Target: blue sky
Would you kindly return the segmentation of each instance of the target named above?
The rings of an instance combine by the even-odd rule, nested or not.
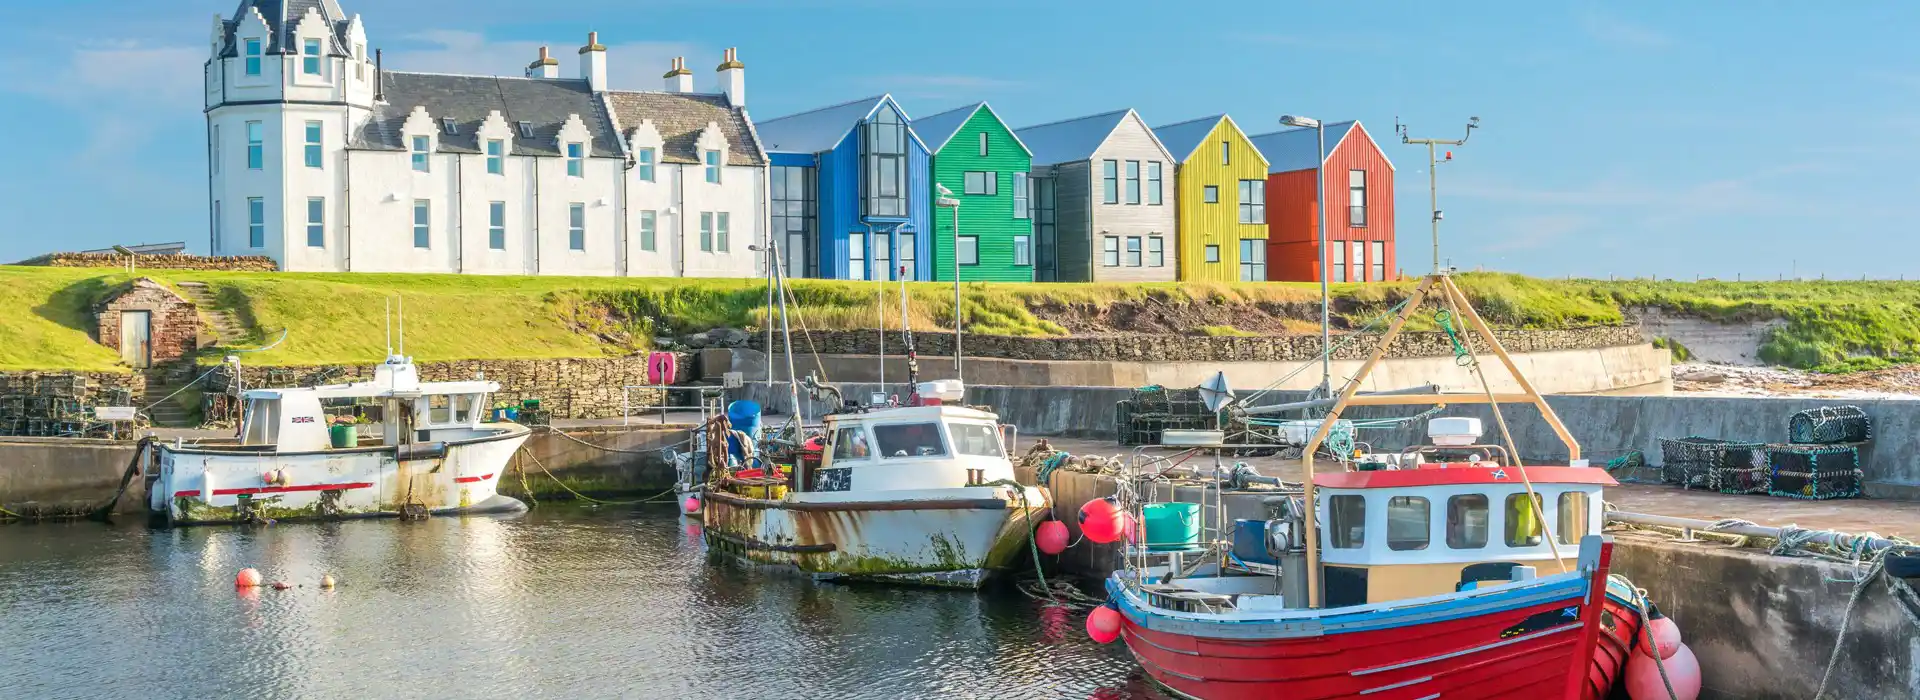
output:
[[[1457,138],[1468,115],[1481,116],[1483,128],[1441,169],[1442,255],[1454,264],[1544,275],[1773,278],[1791,272],[1849,278],[1918,274],[1920,216],[1907,205],[1920,194],[1920,56],[1903,49],[1920,17],[1920,3],[1614,2],[1337,3],[1072,1],[943,3],[869,0],[340,0],[348,12],[362,14],[390,69],[517,74],[542,43],[553,45],[567,75],[587,30],[600,30],[616,87],[656,89],[669,57],[685,54],[703,82],[725,46],[738,46],[748,69],[749,109],[761,120],[885,90],[921,115],[984,98],[1017,127],[1131,105],[1155,125],[1226,111],[1249,129],[1266,130],[1283,112],[1364,121],[1398,166],[1400,267],[1416,273],[1429,265],[1425,152],[1393,138],[1396,116],[1421,137]],[[9,134],[0,191],[0,260],[115,243],[184,240],[205,249],[205,167],[198,87],[213,13],[232,14],[237,0],[71,0],[60,3],[17,3],[0,29],[0,133]]]

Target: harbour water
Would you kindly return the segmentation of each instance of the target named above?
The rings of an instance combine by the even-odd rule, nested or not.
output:
[[[695,526],[666,507],[589,509],[544,506],[524,516],[167,529],[76,523],[0,527],[0,683],[6,697],[31,698],[582,698],[1162,698],[1117,645],[1102,647],[1086,639],[1082,613],[1046,608],[1011,589],[971,592],[831,584],[707,561]],[[235,591],[232,576],[247,565],[296,588]],[[326,572],[339,580],[334,590],[318,588]]]

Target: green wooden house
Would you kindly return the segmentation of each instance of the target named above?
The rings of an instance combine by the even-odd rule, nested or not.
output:
[[[1030,281],[1034,280],[1032,208],[1029,176],[1033,154],[984,101],[913,121],[913,127],[932,151],[932,201],[939,202],[943,185],[959,203],[958,208],[936,207],[933,213],[933,280],[948,281],[955,279],[956,257],[961,281]],[[957,208],[958,246],[954,235]]]

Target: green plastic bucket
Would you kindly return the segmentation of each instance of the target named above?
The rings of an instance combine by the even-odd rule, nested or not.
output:
[[[1200,538],[1199,504],[1190,503],[1150,503],[1143,507],[1144,534],[1148,549],[1154,551],[1180,550],[1198,546]]]
[[[330,441],[331,447],[338,449],[357,447],[357,430],[355,425],[332,425],[329,430]]]

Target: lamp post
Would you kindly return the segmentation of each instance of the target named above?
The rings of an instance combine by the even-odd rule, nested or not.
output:
[[[959,214],[961,202],[952,196],[952,192],[943,185],[935,183],[939,194],[935,202],[937,207],[950,209],[951,213],[953,246],[952,246],[954,286],[954,366],[955,378],[964,384],[962,361],[962,310],[960,264],[958,260],[960,232]]]
[[[1322,307],[1321,320],[1323,380],[1321,390],[1323,395],[1330,395],[1331,389],[1330,350],[1330,330],[1329,253],[1327,246],[1327,218],[1325,202],[1324,163],[1326,156],[1323,122],[1314,118],[1296,115],[1283,115],[1278,122],[1285,126],[1316,129],[1318,141],[1318,158],[1316,162],[1316,190],[1317,232],[1319,263],[1319,278],[1322,296]]]

